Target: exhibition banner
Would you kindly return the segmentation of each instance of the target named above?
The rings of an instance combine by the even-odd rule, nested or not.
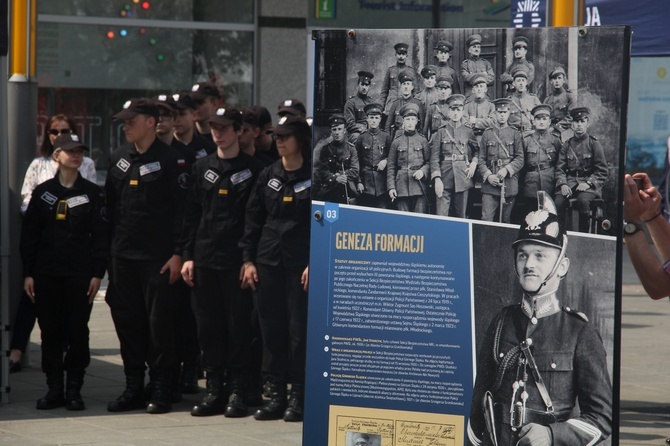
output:
[[[593,28],[352,30],[314,31],[316,51],[311,246],[304,443],[344,446],[511,444],[530,436],[561,444],[617,444],[621,281],[621,197],[631,33],[628,27]]]

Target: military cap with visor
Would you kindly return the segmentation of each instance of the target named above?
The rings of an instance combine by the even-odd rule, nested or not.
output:
[[[208,97],[221,98],[221,94],[218,87],[212,83],[208,82],[199,82],[192,86],[190,94],[193,100],[197,102],[202,101]]]
[[[513,48],[522,47],[527,48],[529,45],[529,40],[524,36],[518,36],[513,39],[512,44],[513,42]]]
[[[122,111],[114,115],[114,119],[121,120],[126,120],[131,119],[140,114],[145,115],[152,116],[156,118],[159,116],[159,110],[155,103],[151,99],[145,98],[135,98],[125,102]]]
[[[441,75],[436,78],[436,87],[439,88],[451,88],[451,83],[449,78]]]
[[[482,83],[487,83],[486,77],[482,74],[474,74],[471,80],[471,85],[475,86],[476,85]]]
[[[464,105],[465,100],[465,96],[460,94],[456,94],[449,96],[446,101],[449,107],[450,108],[459,107],[463,107]]]
[[[152,98],[157,107],[165,109],[172,112],[179,110],[180,108],[177,103],[171,95],[165,94],[160,94]]]
[[[277,115],[282,116],[288,114],[298,115],[299,114],[305,117],[307,113],[306,108],[302,101],[295,99],[287,99],[280,102],[278,106],[278,110]]]
[[[400,109],[399,114],[403,117],[413,116],[417,116],[418,118],[419,112],[419,106],[416,104],[411,102],[406,104]]]
[[[590,109],[587,107],[574,107],[576,108],[572,108],[569,112],[570,116],[573,120],[580,120],[584,118],[588,118],[590,114]]]
[[[330,127],[339,126],[337,125],[345,124],[346,122],[345,117],[341,114],[334,114],[329,117],[329,123]]]
[[[179,110],[183,110],[188,109],[195,110],[199,107],[188,93],[177,93],[172,95],[172,99],[175,101],[176,105]]]
[[[439,40],[435,45],[434,50],[450,52],[453,48],[453,44],[451,42],[444,40]]]
[[[311,137],[311,127],[305,118],[299,115],[285,115],[279,119],[278,123],[273,129],[273,133],[277,135],[282,135],[301,134],[304,136]]]
[[[414,81],[414,77],[411,71],[409,70],[404,70],[399,73],[398,77],[398,81],[401,83],[409,81]]]
[[[564,75],[562,76],[567,77],[566,73],[563,67],[557,66],[549,73],[549,78],[552,79],[559,75]]]
[[[472,34],[466,41],[466,46],[469,47],[476,44],[481,44],[482,40],[482,36],[478,34]]]
[[[63,150],[64,151],[69,152],[77,148],[81,148],[82,150],[89,151],[89,148],[82,143],[80,141],[76,134],[60,134],[55,140],[53,145],[54,147],[54,154],[59,151]]]
[[[543,115],[550,116],[553,110],[552,106],[548,104],[542,104],[535,106],[531,111],[532,116],[534,117]]]
[[[513,70],[511,74],[513,78],[522,77],[528,79],[529,75],[527,69],[521,66],[516,66]]]
[[[234,107],[227,107],[225,108],[218,108],[213,115],[208,118],[207,122],[211,124],[216,124],[224,126],[232,124],[236,124],[241,127],[243,121],[242,112]]]
[[[371,72],[365,71],[359,71],[357,72],[358,78],[358,82],[361,83],[369,85],[371,83],[371,79],[375,77],[374,76]]]
[[[499,98],[492,101],[495,107],[496,111],[508,111],[512,102],[510,98]]]
[[[406,54],[408,51],[408,44],[404,43],[397,43],[394,47],[396,53],[402,53]]]
[[[366,115],[382,115],[383,111],[383,107],[381,104],[377,103],[369,103],[364,106],[364,111]]]
[[[437,73],[438,69],[436,66],[432,65],[428,65],[424,67],[423,67],[420,73],[422,77],[427,79],[431,76],[435,76]]]
[[[564,248],[567,242],[567,238],[565,229],[561,220],[557,215],[555,204],[548,194],[542,191],[537,193],[538,201],[538,209],[528,213],[521,224],[517,238],[512,245],[513,250],[522,242],[529,242],[536,243],[556,248],[560,250]]]

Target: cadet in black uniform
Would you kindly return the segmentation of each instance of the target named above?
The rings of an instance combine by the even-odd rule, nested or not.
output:
[[[199,392],[198,381],[198,374],[200,351],[197,335],[197,328],[194,314],[191,308],[190,299],[191,290],[183,281],[179,281],[175,284],[181,297],[180,301],[181,305],[177,327],[179,334],[177,342],[177,368],[173,380],[173,387],[179,386],[183,394],[195,394]],[[195,160],[195,154],[193,150],[182,143],[174,135],[174,119],[185,106],[176,102],[173,96],[162,94],[152,98],[159,109],[159,118],[156,128],[157,137],[163,142],[175,149],[178,159],[179,181],[182,187],[189,187],[191,171]]]
[[[211,132],[211,128],[209,127],[208,120],[223,103],[223,97],[219,89],[215,84],[208,82],[200,82],[193,85],[189,94],[197,106],[194,113],[196,129],[196,134],[213,143],[213,138]]]
[[[55,177],[37,186],[34,191],[23,221],[20,247],[24,271],[24,290],[34,303],[38,321],[41,329],[42,371],[46,374],[49,392],[37,402],[37,409],[51,409],[62,406],[69,410],[83,410],[85,406],[80,393],[86,369],[90,362],[88,323],[93,301],[105,272],[109,248],[109,237],[104,195],[101,188],[81,176],[77,171],[83,160],[83,150],[88,150],[75,135],[64,134],[55,139],[53,157],[60,167]],[[63,355],[64,335],[67,335],[68,350]],[[64,369],[67,373],[66,384],[64,393]]]
[[[270,403],[255,413],[256,420],[283,419],[287,421],[301,421],[303,417],[307,316],[307,297],[311,202],[310,198],[311,182],[310,154],[311,144],[311,128],[302,116],[284,116],[275,128],[278,149],[282,158],[262,171],[247,205],[245,234],[239,245],[243,250],[242,286],[254,289],[264,343],[263,372],[269,384],[271,399]],[[292,383],[291,396],[287,406],[287,380]]]
[[[490,324],[478,355],[477,372],[468,427],[468,437],[472,445],[526,446],[533,445],[594,445],[610,436],[612,425],[612,389],[603,342],[596,329],[583,314],[560,304],[557,295],[561,281],[568,272],[570,261],[565,256],[568,238],[551,199],[541,190],[540,207],[527,215],[513,244],[515,269],[524,292],[520,304],[505,307]]]
[[[118,412],[144,408],[145,403],[143,391],[144,371],[148,363],[153,384],[150,402],[146,409],[148,413],[164,413],[171,410],[171,378],[176,366],[175,341],[175,327],[179,305],[179,296],[173,284],[180,278],[183,243],[183,207],[186,189],[179,182],[178,160],[175,151],[157,138],[155,132],[159,110],[150,99],[138,98],[127,102],[115,118],[124,121],[123,129],[128,143],[112,152],[110,168],[105,186],[112,229],[112,240],[110,270],[110,286],[106,297],[120,342],[127,388],[118,399],[109,403],[108,411]]]
[[[203,137],[195,132],[195,111],[198,107],[189,94],[176,94],[172,96],[176,103],[178,110],[174,123],[174,134],[175,138],[187,146],[194,154],[196,160],[216,152],[216,146],[212,140]]]
[[[241,292],[239,275],[242,264],[241,250],[237,245],[244,232],[244,218],[246,205],[257,176],[263,166],[257,159],[241,151],[239,145],[239,137],[242,132],[242,112],[234,108],[220,108],[208,119],[217,148],[216,153],[198,161],[193,168],[193,180],[188,199],[186,216],[189,236],[185,246],[182,273],[185,282],[193,288],[193,300],[202,352],[202,363],[207,379],[207,396],[190,411],[193,416],[206,416],[222,413],[229,418],[248,415],[245,397],[250,360],[251,319],[252,301]],[[224,391],[224,375],[227,369],[231,394],[229,399]]]

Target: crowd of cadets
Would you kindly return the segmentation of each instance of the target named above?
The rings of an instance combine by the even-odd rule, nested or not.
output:
[[[240,110],[225,106],[217,86],[205,82],[196,84],[189,92],[128,100],[114,118],[123,122],[126,144],[113,151],[107,179],[93,214],[102,216],[81,230],[72,226],[55,227],[110,247],[96,251],[96,261],[108,259],[109,286],[106,297],[119,339],[126,384],[123,394],[107,405],[110,413],[142,409],[153,414],[169,412],[183,393],[199,393],[198,378],[204,369],[207,386],[205,397],[191,411],[192,416],[224,415],[228,417],[245,417],[256,406],[255,419],[303,420],[304,369],[311,176],[311,127],[302,102],[291,99],[280,103],[278,124],[273,128],[271,113],[261,105]],[[46,341],[51,360],[43,364],[50,392],[36,404],[39,410],[65,406],[71,411],[85,408],[80,392],[88,360],[88,331],[77,339],[78,354],[62,356],[61,337],[40,322],[49,333]],[[54,200],[34,199],[28,214],[61,212],[66,222],[79,210],[57,187]],[[30,231],[24,226],[23,246],[29,247],[51,237],[50,228]],[[33,264],[51,256],[26,248],[23,253],[32,287]],[[68,142],[60,141],[56,152],[64,155],[86,147],[67,136]],[[75,383],[64,398],[63,370]],[[91,299],[79,312],[84,325],[88,322]],[[50,284],[40,277],[35,288],[41,291]],[[53,205],[63,195],[63,210],[57,211]],[[87,281],[75,285],[90,293]],[[270,403],[263,405],[264,383]],[[73,254],[90,266],[91,258]],[[79,239],[62,237],[61,244]],[[76,166],[68,172],[77,177]],[[287,396],[287,384],[291,384],[292,392]],[[76,367],[67,367],[75,357]],[[101,239],[99,232],[112,235]],[[94,278],[102,277],[97,267]]]
[[[369,95],[373,74],[367,71],[358,71],[357,93],[347,100],[342,113],[329,116],[330,134],[316,145],[314,199],[321,200],[466,218],[470,216],[468,191],[481,182],[481,220],[510,223],[516,204],[519,216],[540,189],[554,196],[562,217],[572,198],[580,215],[579,230],[586,231],[592,201],[602,197],[602,187],[609,173],[601,144],[588,132],[590,109],[576,104],[576,94],[568,89],[566,72],[561,66],[553,67],[548,76],[552,89],[543,102],[529,90],[535,79],[535,66],[526,59],[529,40],[519,35],[512,41],[514,58],[499,79],[505,87],[504,97],[492,101],[488,89],[496,82],[491,63],[480,57],[482,37],[476,33],[466,40],[469,57],[462,62],[459,75],[447,64],[454,45],[447,41],[438,41],[434,48],[437,65],[427,65],[418,72],[406,64],[408,44],[395,44],[396,64],[387,69],[378,100]]]

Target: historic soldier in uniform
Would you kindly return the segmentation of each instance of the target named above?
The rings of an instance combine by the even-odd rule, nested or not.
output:
[[[423,129],[423,134],[429,139],[439,128],[443,123],[449,120],[447,116],[448,108],[447,99],[451,96],[452,88],[448,78],[443,76],[438,76],[436,81],[437,99],[438,100],[428,105],[427,109],[425,122],[421,124]]]
[[[437,100],[436,79],[437,67],[433,65],[427,65],[422,69],[420,73],[422,77],[424,84],[424,89],[415,96],[418,100],[422,102],[424,109],[429,105]]]
[[[408,48],[408,44],[404,43],[397,43],[394,47],[395,50],[396,64],[388,68],[381,88],[380,99],[380,103],[385,106],[384,113],[387,115],[388,106],[398,97],[399,85],[399,75],[401,71],[407,70],[411,73],[413,82],[418,81],[419,77],[415,69],[408,65],[406,63]],[[418,84],[417,86],[417,92],[419,91]]]
[[[387,109],[387,117],[385,129],[391,136],[394,140],[397,133],[401,132],[403,124],[403,118],[400,112],[406,104],[413,103],[417,105],[418,109],[418,117],[419,127],[424,122],[425,114],[425,108],[422,102],[413,96],[414,82],[412,73],[408,70],[404,70],[399,74],[398,79],[400,86],[398,97],[394,99],[392,103],[388,104]]]
[[[436,51],[435,56],[438,62],[437,67],[437,77],[446,77],[452,87],[453,93],[460,93],[457,74],[455,70],[450,66],[448,62],[451,56],[451,52],[453,49],[453,45],[451,42],[444,40],[439,40],[433,49]]]
[[[509,85],[513,83],[513,73],[517,67],[523,67],[527,73],[527,90],[529,91],[534,79],[535,69],[534,65],[526,59],[526,54],[527,56],[529,42],[527,38],[523,36],[518,36],[513,39],[513,47],[514,59],[501,76],[501,83]]]
[[[463,120],[466,126],[471,127],[477,136],[481,136],[485,130],[494,126],[496,121],[495,116],[495,107],[487,95],[488,88],[486,82],[485,76],[481,75],[475,75],[472,79],[473,85],[472,94],[465,102],[463,116]]]
[[[453,205],[453,215],[465,219],[468,196],[468,192],[474,185],[472,179],[477,168],[479,148],[473,131],[461,122],[462,118],[465,99],[463,95],[455,94],[448,99],[449,110],[448,115],[450,120],[440,128],[432,137],[430,141],[430,164],[431,178],[434,182],[436,198],[436,214],[446,216],[450,214],[450,206]]]
[[[555,199],[559,214],[563,216],[571,198],[576,198],[580,216],[579,231],[587,231],[591,201],[602,197],[602,187],[608,176],[608,168],[603,149],[597,138],[588,133],[590,110],[586,107],[578,107],[570,111],[574,136],[565,142],[559,154],[556,169],[556,187],[558,192]]]
[[[372,103],[373,99],[368,94],[371,83],[371,79],[375,76],[371,73],[366,71],[358,71],[358,93],[349,97],[345,104],[343,113],[346,121],[346,129],[348,133],[348,139],[351,143],[355,143],[361,133],[365,131],[367,127],[367,118],[364,109],[366,105]]]
[[[357,205],[381,208],[388,208],[387,181],[386,172],[387,160],[391,142],[390,135],[380,129],[383,107],[377,103],[372,103],[365,106],[365,110],[368,120],[368,129],[362,133],[355,144],[359,162],[359,178],[357,189],[359,195],[356,201]]]
[[[552,89],[550,94],[545,98],[544,103],[550,105],[553,109],[551,117],[552,124],[556,129],[560,133],[570,128],[571,124],[569,116],[569,111],[571,107],[577,100],[576,94],[567,88],[567,77],[564,69],[560,66],[555,68],[549,73],[549,77]]]
[[[403,126],[398,137],[391,144],[387,167],[387,185],[391,201],[397,201],[397,208],[401,211],[423,213],[428,213],[428,201],[426,192],[427,186],[425,182],[429,175],[429,166],[430,150],[428,142],[416,129],[419,115],[419,105],[411,103],[406,105],[401,109],[400,113],[403,118]]]
[[[612,388],[607,366],[606,354],[600,335],[584,314],[561,305],[558,295],[561,281],[568,272],[570,261],[565,255],[568,241],[566,233],[549,197],[541,191],[540,208],[529,213],[522,224],[517,238],[513,244],[515,270],[524,293],[520,303],[503,308],[489,326],[478,355],[477,372],[468,427],[468,437],[472,445],[526,446],[531,445],[594,445],[610,436],[612,424]]]
[[[527,92],[528,73],[524,67],[517,67],[512,74],[515,91],[510,97],[512,102],[510,112],[509,125],[517,129],[525,135],[532,133],[532,117],[531,112],[534,107],[541,104],[536,95]]]
[[[550,117],[552,110],[551,106],[542,104],[535,107],[531,112],[535,129],[533,133],[523,138],[524,160],[522,195],[524,201],[534,201],[538,191],[545,191],[549,196],[553,197],[555,193],[555,167],[562,144],[559,138],[550,131]]]
[[[468,49],[469,57],[462,62],[460,71],[463,82],[464,92],[466,98],[470,96],[473,85],[472,80],[476,74],[482,74],[485,76],[487,85],[492,86],[495,79],[494,72],[491,65],[487,60],[480,58],[482,37],[478,34],[474,34],[466,40],[466,45]]]
[[[500,222],[509,223],[512,210],[518,190],[518,175],[524,164],[524,158],[521,135],[518,131],[507,124],[510,114],[511,102],[510,98],[502,98],[494,101],[496,109],[496,125],[483,133],[481,141],[478,168],[483,181],[481,190],[482,194],[482,220],[487,221],[499,220]],[[498,211],[498,215],[496,219],[496,211]]]
[[[329,118],[332,140],[322,148],[319,154],[319,158],[314,167],[315,173],[315,179],[318,183],[318,199],[331,202],[347,204],[356,197],[359,171],[359,162],[354,144],[345,140],[345,119],[343,115],[335,114]]]

